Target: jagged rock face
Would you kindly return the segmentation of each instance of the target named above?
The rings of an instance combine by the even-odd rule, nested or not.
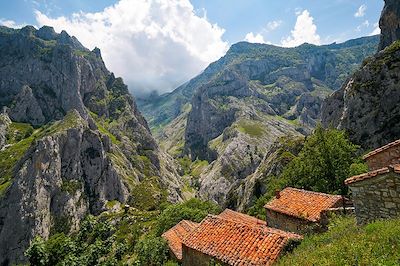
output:
[[[400,111],[398,103],[400,99],[399,85],[400,75],[400,43],[396,42],[380,52],[374,57],[368,60],[364,66],[352,76],[342,89],[336,92],[324,102],[322,113],[323,126],[333,126],[338,128],[347,130],[352,141],[360,145],[366,150],[373,149],[400,138]]]
[[[198,194],[201,198],[215,201],[223,206],[234,208],[247,205],[244,198],[237,197],[237,202],[229,195],[234,190],[236,195],[242,195],[236,191],[251,180],[250,176],[256,171],[262,161],[265,154],[277,138],[288,134],[299,136],[308,132],[314,127],[320,115],[319,111],[322,100],[331,90],[312,78],[312,72],[314,62],[321,61],[312,57],[309,64],[299,64],[294,67],[284,67],[287,62],[273,61],[269,59],[249,60],[231,66],[223,71],[219,76],[202,87],[198,89],[191,102],[192,109],[188,116],[185,137],[185,147],[192,159],[208,160],[211,164],[202,174],[199,181],[200,187]]]
[[[303,145],[303,138],[298,138],[289,135],[279,139],[273,143],[254,173],[248,176],[235,188],[228,193],[229,203],[228,201],[228,206],[243,211],[249,209],[259,197],[263,196],[268,190],[269,182],[274,178],[278,178],[287,164],[291,161],[294,155],[298,155]]]
[[[381,39],[379,47],[379,50],[382,50],[400,38],[400,2],[396,0],[385,0],[385,5],[381,15],[380,21],[381,35]]]
[[[110,150],[109,142],[103,139],[100,134],[89,129],[82,120],[80,126],[72,128],[60,133],[42,138],[33,145],[19,162],[15,170],[15,181],[9,189],[4,200],[0,201],[0,257],[14,263],[23,262],[23,247],[27,247],[34,236],[40,235],[45,238],[49,237],[50,233],[61,232],[67,233],[78,229],[80,222],[88,213],[97,214],[104,210],[108,200],[116,200],[127,203],[129,195],[128,187],[119,176],[106,152]]]
[[[138,110],[134,100],[121,78],[116,78],[106,68],[101,58],[100,50],[96,49],[92,52],[83,47],[78,40],[64,32],[57,35],[51,27],[44,27],[38,30],[28,26],[20,30],[0,27],[0,109],[5,110],[0,118],[0,161],[8,163],[0,166],[0,264],[25,263],[23,253],[36,234],[45,238],[59,231],[69,233],[79,228],[80,220],[88,214],[98,214],[107,209],[106,202],[114,200],[140,208],[151,209],[166,200],[174,202],[182,200],[181,191],[182,184],[172,158],[160,151],[148,128],[147,123]],[[19,131],[32,125],[36,128],[24,137]],[[15,163],[12,159],[14,151],[22,154]],[[13,130],[17,133],[18,139],[9,133]]]
[[[0,114],[0,150],[6,145],[7,141],[7,129],[10,124],[11,124],[11,120],[9,118],[6,114]]]
[[[381,16],[380,24],[382,32],[380,45],[380,49],[384,49],[364,62],[363,66],[345,83],[341,89],[325,100],[322,110],[322,121],[324,126],[333,126],[338,128],[347,130],[352,141],[360,145],[366,150],[373,149],[400,138],[400,110],[398,106],[398,102],[400,95],[398,87],[400,75],[400,43],[398,40],[400,37],[399,24],[400,26],[400,3],[396,1],[387,0]]]

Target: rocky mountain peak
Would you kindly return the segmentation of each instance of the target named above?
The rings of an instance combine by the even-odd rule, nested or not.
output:
[[[382,50],[391,44],[395,41],[400,39],[400,1],[396,0],[385,0],[385,5],[381,15],[380,21],[381,35],[381,39],[379,47],[379,50]]]
[[[43,26],[36,32],[36,36],[44,40],[55,40],[57,38],[57,34],[54,29],[53,27],[47,26]]]

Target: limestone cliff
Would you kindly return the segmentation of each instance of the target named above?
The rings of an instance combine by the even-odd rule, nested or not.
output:
[[[400,42],[396,40],[400,37],[399,32],[399,27],[400,19],[399,14],[400,2],[387,0],[385,5],[380,24],[382,28],[382,32],[380,48],[383,49],[374,56],[365,60],[361,68],[345,83],[341,89],[328,98],[324,102],[322,110],[322,121],[325,126],[333,126],[338,128],[347,130],[352,141],[360,145],[366,150],[371,150],[395,140],[400,137],[400,110],[398,104],[400,97],[399,87],[400,71]]]
[[[184,152],[193,159],[207,160],[210,164],[200,175],[198,196],[204,199],[210,199],[224,206],[243,209],[247,208],[253,200],[248,191],[254,191],[255,185],[261,177],[254,174],[270,150],[277,138],[287,135],[298,136],[306,135],[313,129],[320,119],[320,110],[323,99],[331,93],[339,77],[343,77],[346,73],[338,71],[338,59],[340,52],[335,49],[345,49],[346,55],[359,48],[360,44],[356,42],[345,48],[347,44],[322,47],[306,44],[293,49],[288,49],[266,45],[240,43],[232,46],[226,57],[235,56],[235,60],[221,71],[208,82],[197,89],[191,101],[192,108],[188,115],[185,133]],[[336,64],[336,68],[331,66]]]
[[[70,233],[78,229],[81,219],[88,214],[98,214],[107,209],[108,202],[117,201],[142,209],[154,209],[163,201],[181,201],[181,183],[173,160],[167,155],[160,151],[125,84],[106,69],[98,49],[90,51],[82,46],[77,39],[64,32],[57,34],[50,26],[38,29],[28,26],[19,30],[0,27],[0,109],[4,111],[0,119],[0,264],[24,263],[23,251],[35,236],[47,237],[58,232]]]
[[[381,30],[381,38],[379,48],[379,50],[382,50],[393,43],[396,40],[400,39],[400,2],[396,0],[385,0],[385,5],[381,15],[380,22],[379,22]]]

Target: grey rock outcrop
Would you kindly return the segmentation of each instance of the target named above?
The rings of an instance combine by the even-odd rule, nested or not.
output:
[[[0,150],[6,145],[7,141],[7,129],[8,127],[11,123],[11,121],[7,115],[3,113],[4,114],[0,114]]]
[[[339,91],[336,92],[325,100],[322,110],[322,122],[324,126],[333,126],[338,128],[347,130],[352,141],[357,144],[361,145],[364,150],[370,150],[386,144],[400,138],[400,110],[398,104],[400,97],[399,86],[400,74],[400,45],[398,31],[400,22],[398,1],[385,1],[385,7],[381,19],[382,34],[381,39],[381,48],[385,48],[374,56],[366,60],[361,68],[352,76],[348,80]]]
[[[68,233],[79,228],[80,221],[88,214],[99,214],[105,207],[108,200],[117,200],[121,202],[128,202],[129,188],[120,177],[111,160],[106,153],[112,147],[106,147],[107,143],[98,132],[91,131],[77,112],[73,115],[77,118],[77,125],[56,134],[44,137],[33,145],[19,162],[15,170],[15,180],[0,203],[0,257],[14,263],[24,262],[23,247],[27,247],[32,239],[37,235],[47,239],[51,233],[60,232]]]
[[[396,40],[400,39],[400,2],[396,0],[385,0],[385,5],[381,15],[380,22],[379,22],[381,30],[381,38],[379,48],[379,50],[382,50],[393,43]]]

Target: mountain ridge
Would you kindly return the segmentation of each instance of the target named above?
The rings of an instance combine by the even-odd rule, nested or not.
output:
[[[83,47],[75,37],[71,37],[64,31],[59,34],[55,33],[53,28],[45,26],[38,30],[30,25],[18,30],[0,27],[0,107],[2,111],[0,125],[0,264],[25,263],[24,251],[36,235],[45,239],[59,232],[67,234],[78,230],[82,219],[89,214],[96,215],[109,209],[110,202],[118,202],[145,210],[155,209],[163,202],[177,202],[182,200],[182,182],[173,159],[160,150],[150,131],[146,121],[137,109],[135,101],[121,78],[116,78],[105,66],[99,49],[89,50]]]

